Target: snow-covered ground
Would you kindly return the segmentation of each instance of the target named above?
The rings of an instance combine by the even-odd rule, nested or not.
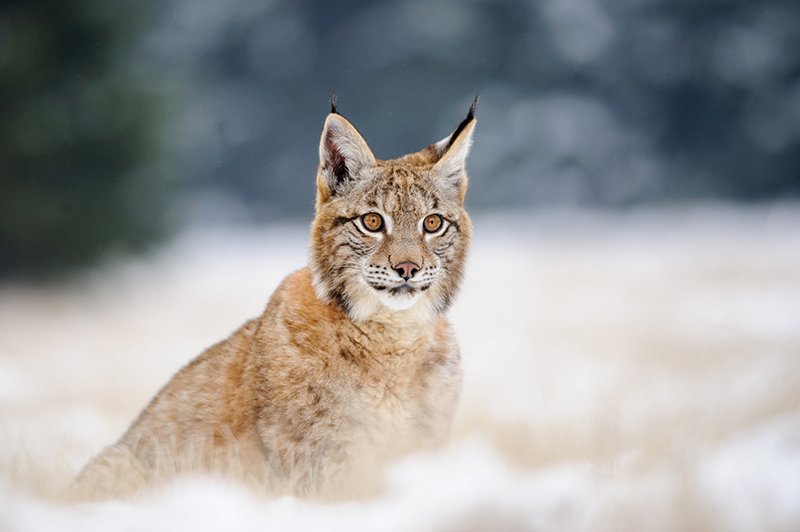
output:
[[[116,439],[147,401],[178,367],[260,311],[281,277],[304,264],[306,228],[294,227],[198,229],[185,234],[146,259],[112,261],[91,274],[58,286],[0,286],[0,531],[211,530],[800,530],[800,205],[752,207],[711,206],[610,213],[542,212],[531,216],[477,217],[474,246],[463,291],[452,312],[464,357],[464,390],[450,445],[439,454],[409,456],[387,472],[385,491],[374,499],[318,505],[290,498],[271,499],[218,479],[186,478],[127,500],[75,504],[61,501],[59,491],[91,455]]]

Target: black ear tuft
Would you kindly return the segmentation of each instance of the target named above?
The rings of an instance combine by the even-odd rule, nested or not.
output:
[[[477,106],[479,102],[480,94],[477,94],[474,99],[469,108],[467,119],[468,121],[474,118],[475,112],[477,108]]]
[[[336,104],[337,106],[337,98],[334,90],[333,92],[332,90],[329,101],[330,105],[330,113],[334,114],[338,114]]]
[[[476,95],[474,99],[469,108],[467,116],[458,126],[451,136],[445,150],[450,148],[463,130],[475,117],[475,113],[479,100],[480,95]]]

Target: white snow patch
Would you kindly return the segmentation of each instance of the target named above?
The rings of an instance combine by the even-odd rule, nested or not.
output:
[[[189,231],[149,258],[116,262],[60,287],[0,286],[0,531],[210,530],[686,530],[800,530],[800,230],[800,211],[795,204],[754,208],[715,206],[636,211],[620,214],[564,211],[475,219],[476,237],[461,295],[450,313],[462,348],[465,375],[464,388],[449,447],[439,453],[408,456],[387,471],[385,490],[375,498],[332,504],[266,497],[221,479],[185,478],[129,500],[78,504],[63,503],[58,494],[87,459],[121,434],[147,401],[184,363],[261,311],[282,277],[305,264],[307,232],[305,227],[221,228]]]

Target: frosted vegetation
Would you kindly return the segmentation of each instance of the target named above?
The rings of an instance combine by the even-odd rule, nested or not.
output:
[[[463,397],[449,446],[440,453],[407,457],[386,473],[384,489],[371,499],[319,505],[290,498],[272,499],[224,479],[182,478],[128,500],[79,504],[63,503],[61,490],[91,455],[117,438],[150,397],[182,364],[262,309],[280,278],[305,262],[306,227],[296,225],[210,228],[188,231],[147,258],[115,260],[72,281],[48,287],[9,285],[0,286],[0,529],[7,531],[105,531],[119,528],[157,530],[683,530],[758,531],[800,529],[800,320],[800,209],[794,204],[754,208],[714,206],[636,211],[626,214],[545,210],[536,216],[477,216],[475,243],[463,291],[451,314],[463,349],[465,376]]]

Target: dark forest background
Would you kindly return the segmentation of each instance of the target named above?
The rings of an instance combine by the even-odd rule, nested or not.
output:
[[[800,185],[800,4],[794,0],[595,0],[343,1],[77,0],[5,1],[0,2],[0,276],[51,276],[86,265],[111,252],[138,250],[188,224],[311,219],[318,138],[332,89],[339,95],[339,110],[361,130],[378,157],[393,157],[443,138],[462,119],[474,94],[481,93],[468,199],[472,211],[527,210],[552,206],[624,208],[657,203],[693,201],[768,201],[798,197]]]

